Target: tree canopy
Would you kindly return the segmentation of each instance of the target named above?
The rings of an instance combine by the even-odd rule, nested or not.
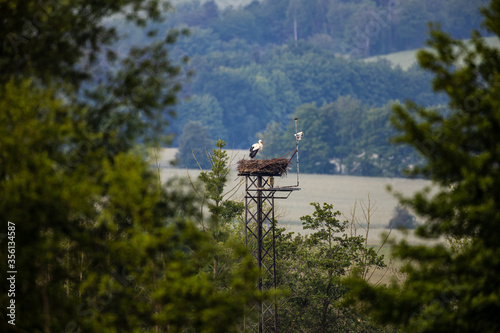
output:
[[[318,107],[314,104],[306,104],[298,107],[295,115],[300,120],[300,129],[306,133],[306,138],[301,143],[301,171],[308,173],[320,173],[343,174],[371,176],[403,176],[405,169],[420,162],[420,157],[408,148],[391,145],[389,139],[395,132],[390,123],[389,116],[393,101],[379,108],[371,108],[357,99],[348,96],[339,98],[334,102]],[[260,134],[266,143],[265,157],[281,156],[285,152],[290,151],[295,146],[293,121],[289,121],[286,125],[277,122],[267,126],[266,130]]]
[[[373,271],[386,267],[383,256],[379,254],[374,248],[367,246],[366,235],[357,235],[355,221],[340,220],[341,212],[334,210],[333,205],[329,204],[310,203],[314,208],[312,215],[307,215],[300,218],[304,229],[310,232],[306,235],[286,233],[285,228],[277,228],[276,248],[279,254],[277,264],[279,268],[277,276],[279,286],[289,293],[280,300],[279,310],[280,316],[280,329],[286,331],[343,332],[390,332],[387,327],[377,326],[367,317],[361,318],[355,312],[338,306],[348,290],[340,279],[353,270],[360,270],[364,272],[364,277],[369,281]],[[366,209],[364,213],[371,214]],[[363,221],[369,224],[369,220]]]
[[[402,203],[408,205],[427,222],[416,230],[419,236],[429,239],[434,239],[441,236],[447,237],[454,246],[437,245],[432,247],[410,245],[403,241],[394,248],[395,255],[407,262],[403,269],[408,276],[402,285],[394,284],[388,288],[374,288],[362,283],[353,283],[353,294],[378,320],[402,325],[402,329],[407,332],[494,332],[500,329],[497,314],[500,310],[498,299],[500,281],[497,273],[500,267],[500,247],[498,241],[500,234],[499,195],[499,139],[500,131],[499,105],[500,51],[486,45],[478,32],[472,32],[472,49],[434,26],[428,44],[433,49],[419,53],[420,65],[434,74],[433,86],[436,91],[446,92],[450,99],[449,112],[444,114],[438,110],[425,108],[413,103],[395,107],[394,123],[399,132],[396,141],[411,146],[423,156],[425,163],[413,171],[432,179],[436,191],[425,190],[410,198],[401,198]],[[484,26],[496,35],[500,35],[500,1],[494,0],[482,11],[485,17]]]
[[[162,19],[162,11],[168,2],[149,0],[91,2],[72,0],[41,3],[34,1],[3,1],[0,5],[0,16],[3,23],[0,53],[0,127],[0,223],[2,227],[0,266],[2,272],[15,271],[13,278],[0,286],[0,303],[10,316],[0,323],[1,332],[118,332],[198,331],[203,332],[236,331],[246,315],[245,306],[262,298],[253,286],[259,273],[243,246],[225,246],[233,263],[221,287],[205,270],[208,262],[218,250],[209,236],[198,228],[194,221],[200,218],[200,199],[180,181],[163,184],[152,168],[147,148],[152,143],[168,142],[168,116],[184,78],[180,65],[184,59],[171,60],[168,49],[180,33],[173,31],[163,31],[154,39],[121,50],[117,45],[121,32],[109,25],[109,20],[120,16],[142,28]],[[153,30],[143,33],[154,36]]]

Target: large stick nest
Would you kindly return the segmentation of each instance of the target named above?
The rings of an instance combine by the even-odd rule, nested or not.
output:
[[[289,162],[289,160],[285,158],[279,158],[275,159],[253,159],[249,160],[245,159],[238,161],[237,166],[238,173],[242,175],[248,175],[250,174],[270,176],[280,176],[287,173]]]

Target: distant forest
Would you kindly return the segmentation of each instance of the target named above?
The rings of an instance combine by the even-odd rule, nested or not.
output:
[[[436,22],[454,38],[467,39],[474,28],[481,31],[479,7],[488,2],[461,0],[435,1],[363,0],[353,1],[331,0],[270,0],[254,1],[245,6],[219,8],[214,0],[184,2],[177,5],[176,10],[164,24],[149,27],[161,31],[173,28],[188,34],[175,43],[170,52],[174,59],[191,58],[182,68],[186,77],[169,131],[176,133],[173,144],[184,149],[211,147],[217,138],[227,141],[230,148],[246,149],[260,137],[265,143],[262,157],[279,157],[294,147],[292,116],[300,116],[300,129],[307,132],[302,143],[301,172],[377,176],[402,176],[404,169],[419,164],[419,157],[409,150],[389,145],[389,139],[394,132],[390,123],[391,105],[409,99],[427,107],[434,106],[445,110],[447,96],[432,93],[430,75],[416,66],[404,70],[386,61],[364,63],[363,58],[424,47],[428,34],[428,22]],[[145,35],[124,25],[120,17],[109,21],[128,36],[123,42],[123,51],[130,45],[139,45],[155,34]],[[183,165],[196,166],[187,161],[179,161]]]

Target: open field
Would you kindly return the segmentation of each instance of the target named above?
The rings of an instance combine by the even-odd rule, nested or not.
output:
[[[404,70],[406,70],[414,64],[417,63],[416,55],[419,49],[415,50],[412,50],[393,53],[385,55],[376,56],[364,59],[364,61],[370,62],[377,61],[383,59],[389,60],[394,66],[400,66]],[[486,44],[493,47],[500,48],[500,40],[496,37],[485,37]]]
[[[409,196],[431,183],[425,180],[414,180],[398,178],[384,178],[309,174],[301,174],[299,182],[300,191],[293,192],[287,200],[277,200],[277,215],[279,223],[290,231],[303,233],[300,217],[305,215],[312,214],[313,210],[309,202],[332,203],[349,221],[356,204],[355,218],[361,223],[365,222],[363,215],[362,207],[368,205],[368,199],[373,207],[371,221],[371,228],[369,236],[369,244],[379,244],[381,234],[389,231],[385,227],[393,215],[393,211],[397,204],[397,199],[387,191],[386,186],[391,185],[393,189]],[[165,181],[174,177],[185,177],[189,174],[193,180],[199,175],[199,170],[190,170],[170,167],[169,163],[175,156],[176,148],[169,148],[158,151],[161,179]],[[227,152],[232,160],[233,169],[229,179],[228,189],[237,188],[231,199],[243,201],[244,191],[244,186],[238,187],[242,180],[237,174],[234,165],[237,161],[247,155],[247,150],[231,150]],[[296,173],[292,173],[287,176],[276,180],[276,186],[297,185]],[[398,231],[392,231],[391,236],[399,239],[404,236]],[[413,243],[420,242],[410,233],[406,238]],[[359,228],[358,233],[365,233]]]

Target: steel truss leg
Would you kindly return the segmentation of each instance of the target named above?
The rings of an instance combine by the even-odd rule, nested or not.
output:
[[[245,238],[246,244],[254,256],[263,275],[259,279],[257,287],[262,291],[272,290],[276,288],[276,264],[274,212],[274,192],[265,189],[270,188],[269,180],[260,175],[246,177],[245,216]],[[272,303],[268,302],[261,302],[256,307],[259,314],[258,323],[245,321],[245,328],[255,332],[277,332],[278,324],[276,302]]]

